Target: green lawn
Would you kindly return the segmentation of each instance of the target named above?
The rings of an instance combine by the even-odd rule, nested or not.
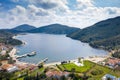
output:
[[[120,71],[114,71],[111,69],[107,67],[96,64],[97,65],[92,68],[91,69],[87,74],[87,75],[91,76],[91,79],[89,80],[101,80],[101,79],[105,74],[109,74],[113,75],[117,77],[120,77]],[[98,69],[103,71],[103,73],[98,75],[92,75],[91,72],[95,70],[99,70]]]
[[[107,67],[97,64],[94,63],[89,61],[84,61],[84,66],[82,67],[80,67],[74,64],[75,63],[71,63],[60,65],[58,66],[63,70],[61,71],[68,70],[66,71],[71,71],[72,68],[75,68],[75,72],[80,73],[87,72],[87,75],[90,76],[89,80],[101,80],[102,77],[106,74],[110,74],[117,77],[120,77],[120,71],[114,71],[111,69]],[[92,75],[91,72],[96,70],[100,70],[104,73],[102,73],[98,75]]]
[[[84,66],[78,66],[73,63],[63,64],[64,65],[59,65],[59,67],[63,70],[71,71],[72,68],[75,68],[75,71],[80,73],[85,72],[92,68],[94,65],[95,64],[88,61],[84,61]]]

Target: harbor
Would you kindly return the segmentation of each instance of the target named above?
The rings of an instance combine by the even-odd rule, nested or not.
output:
[[[27,43],[27,44],[19,46],[16,46],[16,49],[20,52],[16,55],[25,55],[23,54],[30,52],[35,51],[38,53],[34,56],[28,57],[29,56],[21,58],[20,57],[20,61],[31,63],[35,63],[36,64],[40,61],[42,61],[40,60],[46,58],[50,59],[46,62],[48,63],[57,62],[65,60],[69,60],[77,58],[79,56],[85,57],[88,56],[93,56],[97,55],[98,56],[103,55],[107,55],[107,51],[95,49],[89,46],[88,44],[73,40],[66,37],[64,36],[66,35],[56,35],[40,34],[29,34],[25,35],[20,35],[16,36],[16,39],[22,40],[23,41]],[[53,42],[50,42],[45,38],[50,38],[50,41],[53,40],[51,41]],[[63,46],[61,45],[66,44]],[[87,49],[89,50],[86,50]]]
[[[24,62],[19,61],[20,58],[29,57],[35,56],[37,54],[36,51],[32,51],[32,52],[21,55],[17,55],[16,52],[17,54],[17,50],[18,49],[14,48],[10,51],[9,55],[13,58],[14,61],[15,59],[17,65],[18,64],[32,64],[33,65],[32,63]],[[41,60],[36,64],[34,64],[35,66],[39,66],[39,65],[47,62],[48,60],[48,58],[45,58]]]
[[[30,57],[37,55],[35,54],[37,54],[36,51],[33,51],[29,53],[26,53],[22,55],[17,55],[16,52],[17,54],[17,49],[15,48],[13,48],[9,54],[15,61],[16,59],[16,62],[22,62],[18,60],[21,58]],[[97,63],[97,62],[105,60],[108,56],[95,56],[89,57],[91,56],[87,57],[84,57],[84,60],[89,60],[89,61]],[[41,64],[45,64],[45,66],[54,65],[62,63],[60,61],[56,62],[45,63],[48,61],[48,58],[44,58],[40,60],[39,59],[38,63],[34,63],[35,66],[39,66]],[[23,63],[27,63],[31,64],[31,63],[24,61],[26,62],[22,61]],[[73,60],[69,60],[73,62],[77,60],[75,59]]]

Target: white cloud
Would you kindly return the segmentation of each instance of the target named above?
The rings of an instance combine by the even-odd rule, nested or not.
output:
[[[24,7],[17,5],[15,8],[9,11],[11,13],[9,14],[18,15],[25,14],[26,13],[26,9]]]
[[[64,8],[65,8],[66,5],[64,4],[67,4],[67,0],[27,0],[28,2],[35,5],[39,7],[41,7],[45,9],[49,9],[56,8],[56,7],[60,6]]]
[[[70,26],[82,28],[87,27],[99,21],[107,19],[113,17],[120,16],[120,8],[116,7],[97,7],[94,5],[92,4],[94,3],[93,0],[77,0],[76,10],[72,10],[66,5],[69,4],[67,1],[68,0],[26,0],[30,3],[29,5],[25,7],[18,5],[14,8],[10,10],[7,12],[1,12],[0,15],[0,25],[3,26],[10,27],[14,27],[21,24],[28,24],[36,26],[41,26],[50,24],[57,23],[68,25]],[[47,7],[43,6],[43,4],[46,5],[44,4],[48,5]],[[39,6],[37,5],[40,4]]]
[[[77,0],[77,9],[81,9],[79,10],[85,9],[89,7],[93,7],[94,5],[93,6],[93,1],[91,0]]]
[[[41,8],[39,8],[34,5],[28,5],[27,11],[28,9],[28,15],[31,14],[38,16],[45,16],[49,15],[49,12],[48,11]]]

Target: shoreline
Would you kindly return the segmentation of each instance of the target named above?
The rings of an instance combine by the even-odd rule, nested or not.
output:
[[[25,62],[24,61],[19,61],[18,59],[15,58],[15,56],[17,52],[17,49],[14,47],[13,50],[15,50],[14,58],[16,60],[16,63],[22,63],[22,64],[33,64],[36,65],[36,64],[33,63]],[[50,62],[50,63],[44,63],[45,66],[56,65],[56,64],[61,64],[61,61],[58,61],[58,62]],[[84,57],[85,60],[90,60],[92,61],[90,57],[97,58],[96,61],[98,58],[101,58],[102,59],[99,55],[98,56],[87,56],[87,57]],[[103,55],[103,56],[107,56],[107,57],[110,56],[109,54],[110,54],[110,51],[106,50],[105,51],[107,51],[107,55]],[[22,45],[24,45],[28,43],[24,41],[22,41]],[[73,59],[73,60],[65,60],[65,61],[74,61],[78,59]],[[14,39],[17,39],[16,36],[18,36],[18,35],[13,36]],[[96,48],[96,49],[99,49],[99,48]],[[104,49],[101,49],[101,50],[104,50]],[[85,41],[84,43],[86,43]],[[88,45],[89,43],[87,43]],[[97,57],[99,57],[97,58]],[[18,40],[19,40],[19,39]],[[21,40],[20,40],[21,41]],[[92,46],[91,46],[92,47]],[[93,47],[94,48],[94,47]],[[13,56],[13,55],[12,55]]]
[[[17,54],[16,56],[17,50],[18,49],[14,48],[9,52],[10,57],[14,58],[12,59],[16,61],[15,64],[28,64],[37,65],[35,64],[26,62],[20,61],[16,58]]]
[[[109,55],[106,55],[102,56],[92,56],[84,57],[83,60],[88,60],[92,62],[97,63],[106,59],[110,56]],[[61,61],[57,61],[59,62],[55,62],[45,63],[44,65],[45,67],[49,66],[53,66],[57,64],[58,65],[62,64],[61,63]],[[78,61],[78,58],[70,60],[65,60],[68,62],[69,61],[73,63],[76,61]]]
[[[109,52],[112,52],[110,50],[100,47],[101,46],[95,47],[91,45],[90,44],[89,42],[79,40],[66,35],[66,37],[71,38],[71,39],[79,41],[85,43],[89,44],[90,48],[91,47],[95,49],[102,50]]]
[[[27,44],[27,42],[22,40],[20,40],[22,43],[21,45],[23,45]],[[15,35],[11,38],[15,39],[19,40],[19,39],[15,38],[19,35]]]
[[[102,61],[110,56],[108,52],[108,55],[98,56],[92,56],[84,57],[84,60],[88,60],[92,62],[97,63],[100,61]],[[16,58],[17,49],[15,48],[13,48],[10,52],[9,54],[13,59],[14,60],[16,61],[15,64],[29,64],[37,66],[36,64],[32,63],[31,63],[20,61]],[[53,66],[57,64],[59,65],[60,63],[61,65],[61,61],[56,62],[44,63],[45,68],[46,67],[49,66]],[[77,58],[75,59],[69,60],[65,60],[68,61],[73,62],[79,60]]]

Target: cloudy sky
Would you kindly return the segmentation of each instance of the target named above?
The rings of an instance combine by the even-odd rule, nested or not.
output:
[[[45,25],[51,24],[58,23],[75,27],[83,28],[91,25],[99,21],[118,16],[120,16],[120,0],[0,0],[0,28],[12,28],[18,25],[24,24],[28,24],[33,25],[37,27],[39,27]]]

